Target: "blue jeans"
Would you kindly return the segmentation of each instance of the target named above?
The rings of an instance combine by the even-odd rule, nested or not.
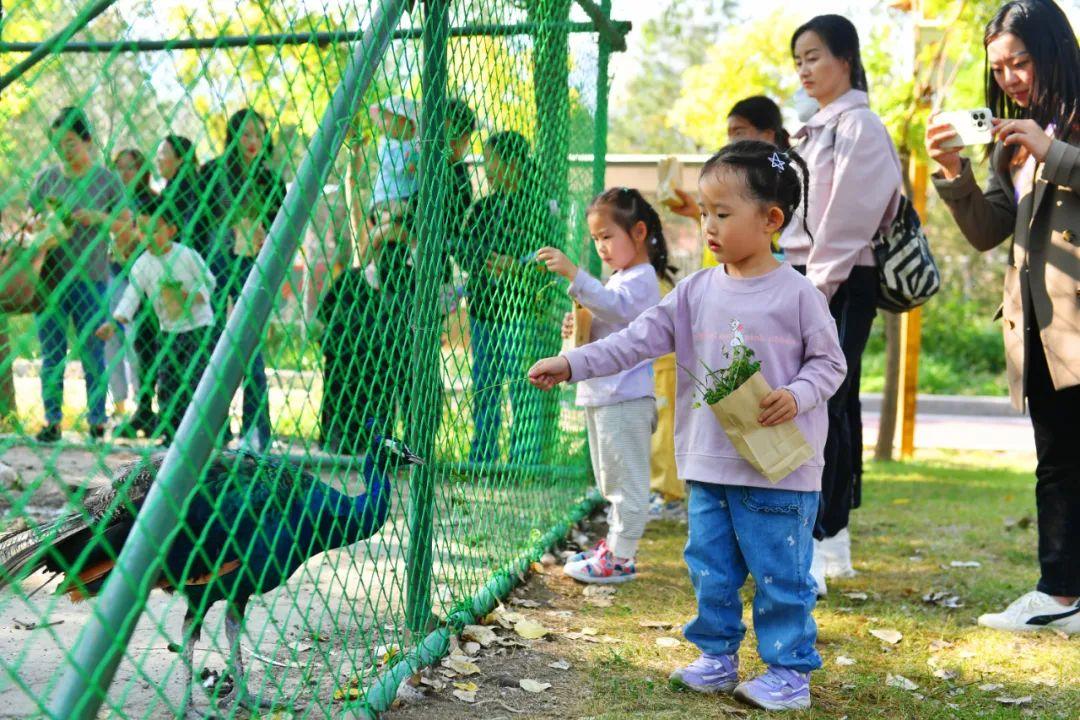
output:
[[[469,458],[472,463],[493,463],[499,461],[498,439],[502,416],[502,385],[508,381],[508,391],[513,414],[513,422],[510,428],[510,463],[536,464],[540,463],[540,445],[541,429],[538,422],[540,411],[539,391],[531,387],[525,379],[527,369],[525,348],[527,328],[523,322],[493,322],[470,319],[472,354],[472,379],[474,431]]]
[[[264,446],[270,441],[272,429],[269,408],[268,386],[262,350],[256,349],[246,368],[242,384],[242,434],[246,435],[254,431]],[[223,333],[227,319],[227,305],[229,300],[236,301],[254,265],[255,258],[232,256],[227,258],[218,257],[211,260],[211,272],[215,275],[216,287],[214,294],[215,316],[219,336]]]
[[[812,613],[817,598],[809,571],[812,555],[812,534],[821,493],[720,485],[688,481],[689,501],[689,536],[684,554],[698,602],[698,614],[684,629],[685,638],[707,653],[721,655],[736,654],[747,630],[742,620],[742,603],[739,592],[749,574],[755,578],[756,590],[752,605],[759,654],[764,663],[807,673],[822,666],[821,658],[815,648],[816,626]]]
[[[88,422],[93,425],[103,424],[106,420],[105,406],[107,387],[104,357],[104,342],[95,337],[94,332],[108,317],[108,306],[105,283],[85,280],[73,280],[62,284],[51,293],[46,309],[35,317],[38,336],[43,358],[41,382],[46,421],[51,425],[62,421],[64,372],[68,348],[67,333],[69,318],[75,325],[79,352],[82,360],[85,379],[88,411]]]

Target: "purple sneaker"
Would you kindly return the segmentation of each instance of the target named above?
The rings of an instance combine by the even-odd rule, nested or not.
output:
[[[770,666],[767,672],[758,677],[740,684],[734,690],[733,696],[755,707],[775,711],[805,709],[811,707],[811,700],[809,682],[809,674],[776,666]]]
[[[738,659],[736,655],[722,655],[702,654],[699,658],[686,667],[675,670],[669,677],[669,682],[676,687],[684,686],[701,693],[731,693],[738,683]]]

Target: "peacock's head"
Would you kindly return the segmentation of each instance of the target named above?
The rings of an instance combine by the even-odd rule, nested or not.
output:
[[[404,465],[424,465],[424,460],[414,453],[402,442],[392,437],[383,435],[377,432],[373,432],[371,438],[370,452],[377,466],[385,470],[395,470]],[[368,420],[366,425],[369,430],[373,430],[375,425],[374,420]]]

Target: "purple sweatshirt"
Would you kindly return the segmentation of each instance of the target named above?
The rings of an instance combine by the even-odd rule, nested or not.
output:
[[[605,285],[580,268],[569,290],[569,294],[593,314],[589,342],[604,338],[625,328],[644,311],[656,305],[660,299],[659,282],[654,268],[647,262],[614,273]],[[631,368],[607,377],[599,377],[581,382],[577,389],[577,405],[584,407],[608,406],[631,400],[655,396],[651,362],[646,360]]]
[[[644,312],[623,331],[564,354],[570,365],[573,382],[609,375],[673,351],[680,366],[704,378],[703,362],[714,370],[728,366],[724,351],[740,340],[751,347],[762,364],[762,374],[773,388],[786,387],[796,397],[798,412],[795,422],[815,451],[815,458],[775,484],[770,482],[739,455],[708,406],[693,407],[701,398],[694,382],[679,368],[677,381],[675,443],[679,476],[690,481],[804,491],[820,491],[824,446],[828,422],[826,402],[841,384],[847,367],[824,296],[805,278],[786,263],[764,275],[747,279],[729,277],[723,266],[702,270],[683,280],[656,306]]]
[[[880,119],[869,107],[867,93],[857,90],[850,90],[815,114],[794,137],[803,141],[794,148],[808,164],[810,182],[808,208],[801,208],[779,240],[788,261],[795,265],[804,265],[813,284],[831,300],[839,285],[849,277],[854,266],[876,266],[872,251],[872,240],[877,232],[888,227],[899,207],[902,178],[901,164],[888,132]],[[807,223],[814,242],[803,228],[803,214],[808,211]]]

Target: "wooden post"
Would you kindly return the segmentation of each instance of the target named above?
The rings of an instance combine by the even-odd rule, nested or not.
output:
[[[899,404],[900,446],[900,458],[909,459],[914,455],[914,441],[918,380],[919,357],[921,342],[921,308],[916,308],[902,315],[901,320],[900,384],[901,400]],[[912,153],[909,166],[912,190],[911,202],[921,218],[925,218],[928,174],[926,162],[918,153]]]

